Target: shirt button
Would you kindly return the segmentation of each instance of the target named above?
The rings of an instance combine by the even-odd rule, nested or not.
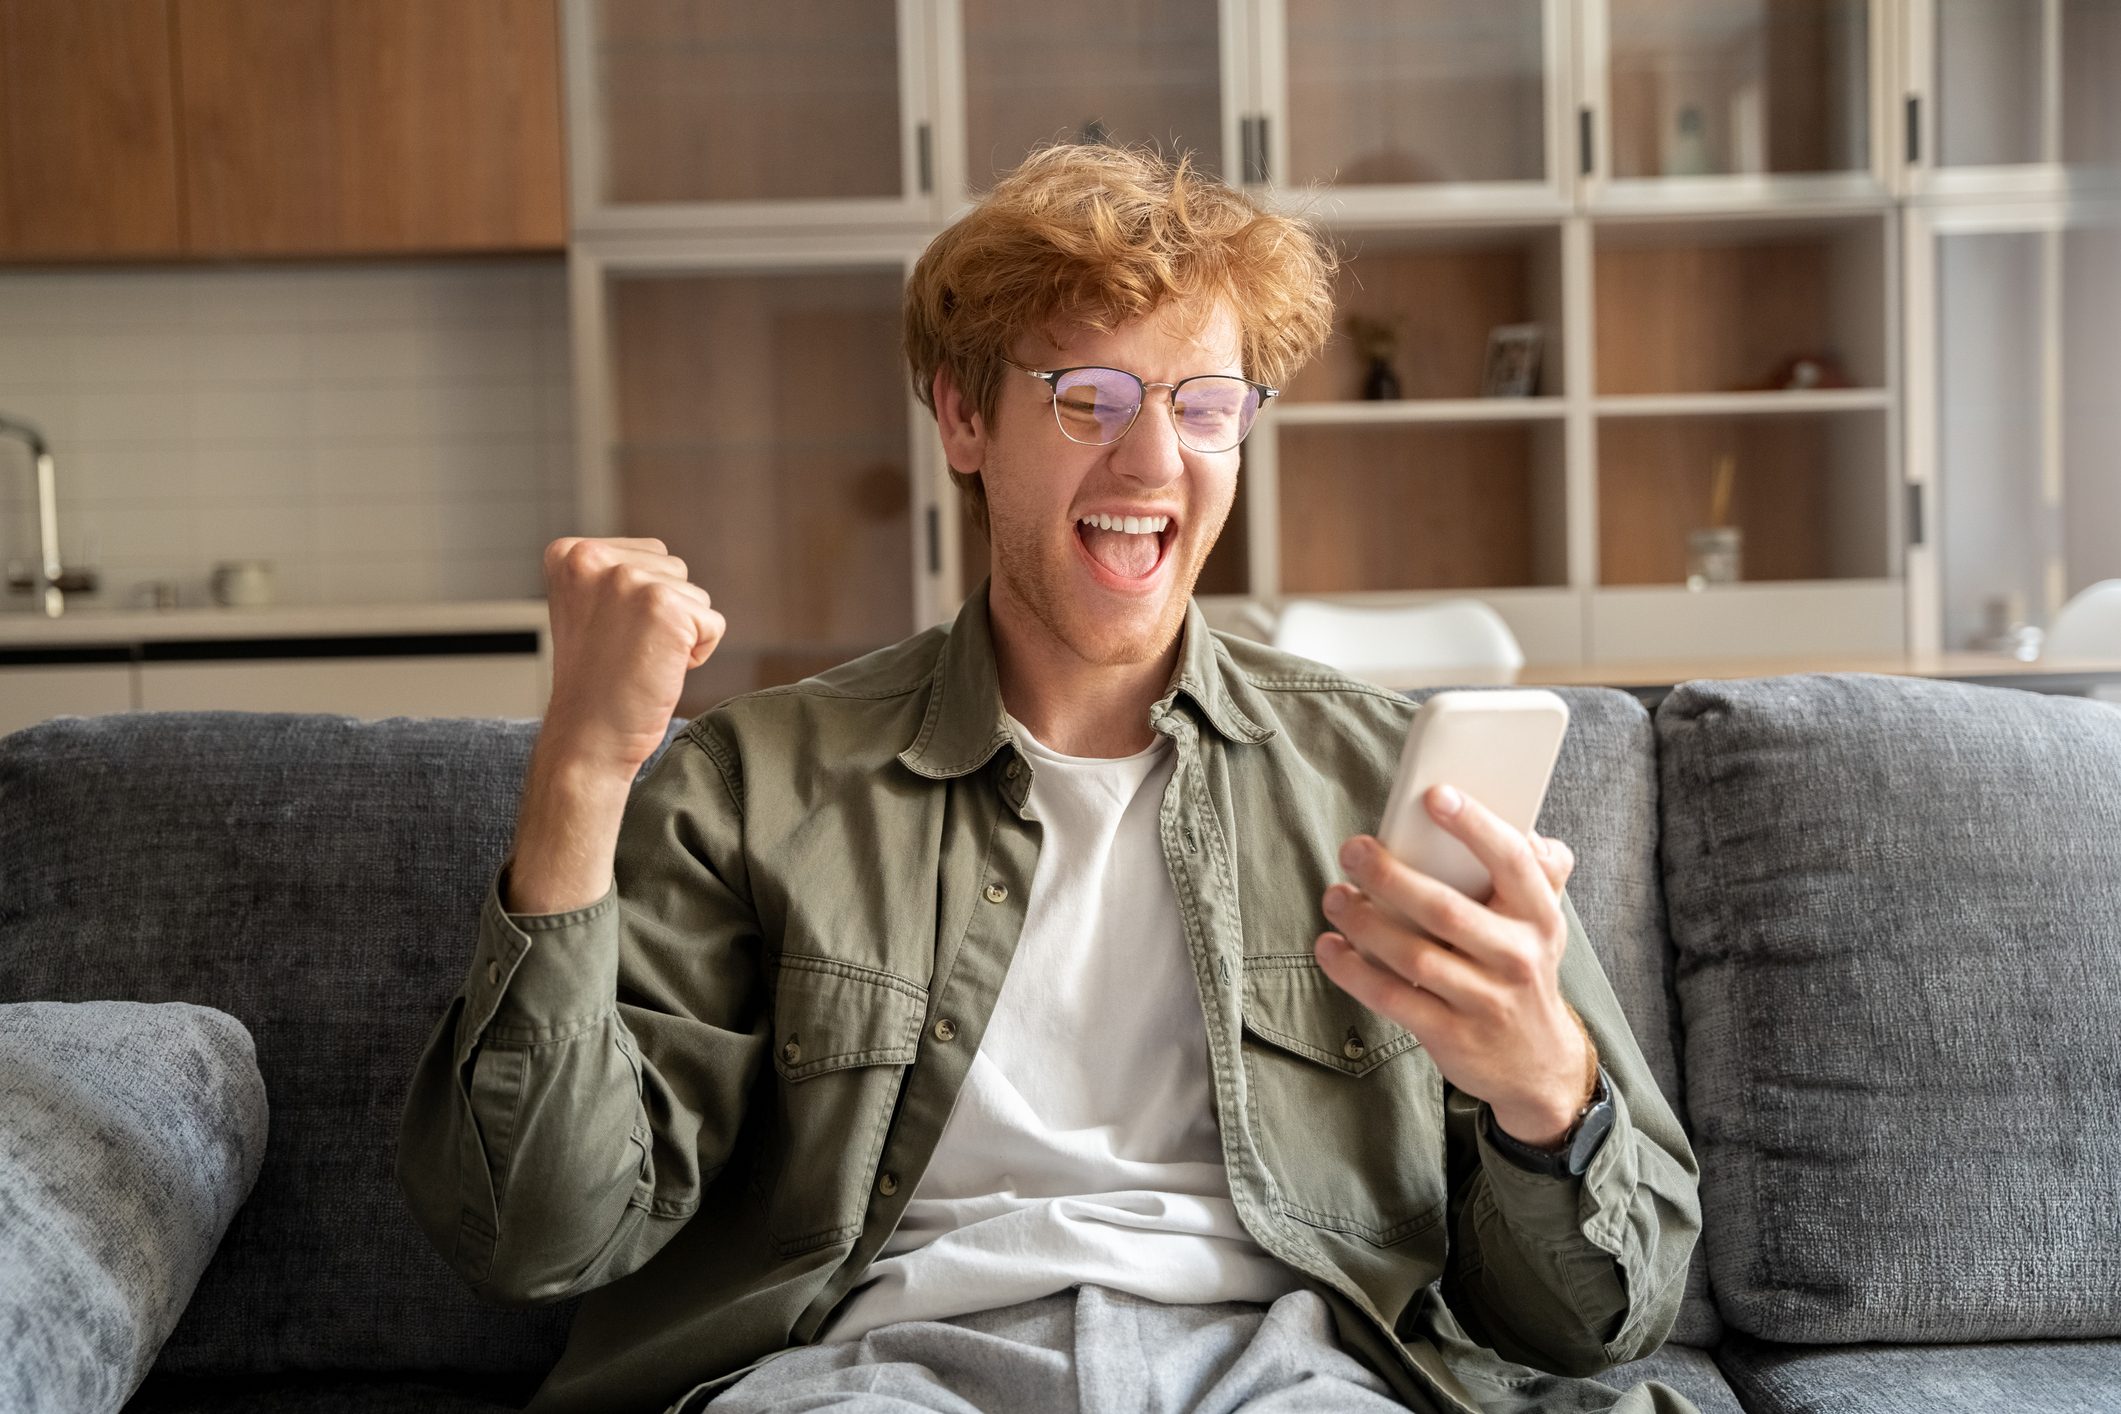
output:
[[[1343,1047],[1343,1055],[1351,1060],[1359,1060],[1365,1053],[1367,1048],[1365,1041],[1351,1028]]]
[[[878,1190],[884,1196],[888,1197],[894,1194],[898,1188],[898,1180],[896,1175],[890,1172],[886,1172],[881,1175],[878,1184]]]
[[[1005,771],[1006,778],[1013,780],[1019,775],[1021,763],[1013,758],[1007,765]]]
[[[996,883],[990,883],[984,890],[984,897],[991,903],[1000,904],[1008,898],[1008,891],[1006,886]]]
[[[780,1053],[783,1062],[789,1065],[794,1065],[800,1060],[801,1050],[798,1039],[792,1038],[782,1046]]]
[[[957,1032],[954,1022],[950,1018],[944,1017],[936,1020],[932,1029],[933,1036],[939,1042],[947,1043],[953,1040]]]
[[[500,970],[497,961],[490,961],[486,973],[488,984],[493,986],[498,982]]]

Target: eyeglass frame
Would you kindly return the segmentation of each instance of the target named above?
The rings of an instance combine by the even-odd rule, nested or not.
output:
[[[1106,365],[1078,365],[1043,371],[1029,368],[1002,355],[1002,362],[1045,383],[1052,395],[1049,402],[1056,425],[1069,440],[1079,445],[1112,446],[1124,439],[1138,421],[1140,412],[1147,402],[1147,391],[1153,387],[1168,387],[1172,395],[1168,405],[1174,432],[1182,446],[1203,455],[1215,455],[1238,449],[1257,423],[1257,415],[1283,389],[1231,374],[1193,374],[1174,383],[1147,381],[1130,371]],[[1058,379],[1065,374],[1090,369],[1112,372],[1133,378],[1142,390],[1126,427],[1108,442],[1086,442],[1072,436],[1061,419],[1058,403]],[[1207,378],[1233,379],[1246,384],[1260,394],[1260,404],[1244,433],[1228,447],[1207,452],[1187,442],[1176,421],[1176,391],[1186,383]]]

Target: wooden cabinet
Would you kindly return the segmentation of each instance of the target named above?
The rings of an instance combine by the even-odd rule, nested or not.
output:
[[[190,249],[200,254],[281,255],[560,248],[565,241],[556,24],[550,0],[175,0],[178,71],[183,97],[183,174]]]
[[[548,0],[0,0],[0,260],[87,260],[136,257],[325,256],[563,249],[566,237],[557,20]]]
[[[183,251],[183,239],[171,43],[171,0],[0,0],[0,260],[167,256]]]

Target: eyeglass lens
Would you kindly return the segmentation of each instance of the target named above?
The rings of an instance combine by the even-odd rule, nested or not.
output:
[[[1127,432],[1144,398],[1144,385],[1132,373],[1106,368],[1082,368],[1068,371],[1055,380],[1055,410],[1064,432],[1074,440],[1089,444],[1108,444]],[[1243,379],[1224,376],[1199,376],[1187,379],[1173,391],[1172,415],[1181,441],[1198,452],[1228,451],[1244,439],[1261,404],[1258,389]]]

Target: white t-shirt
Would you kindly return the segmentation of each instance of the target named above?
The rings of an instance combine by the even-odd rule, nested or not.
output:
[[[1053,752],[1009,719],[1034,769],[1028,805],[1044,829],[1022,932],[984,1036],[933,1156],[896,1228],[859,1286],[819,1335],[821,1341],[853,1340],[879,1325],[986,1311],[1092,1282],[1170,1304],[1272,1300],[1301,1286],[1294,1273],[1259,1247],[1241,1225],[1230,1197],[1214,1107],[1199,995],[1158,833],[1159,808],[1176,760],[1168,737],[1132,757],[1087,759]]]

